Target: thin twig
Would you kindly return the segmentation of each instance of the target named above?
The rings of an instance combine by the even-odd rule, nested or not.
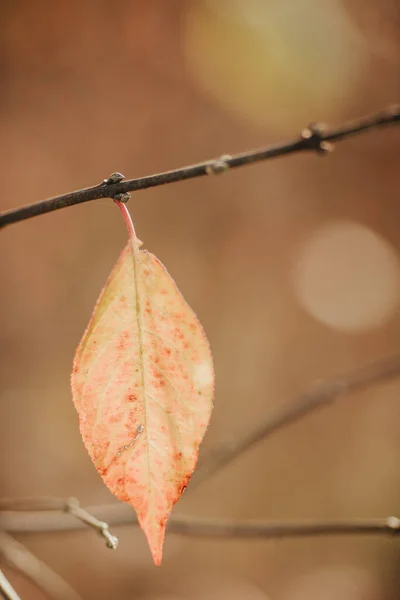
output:
[[[332,379],[319,381],[308,391],[304,393],[292,402],[282,408],[277,410],[275,414],[260,421],[256,428],[252,430],[245,436],[228,439],[212,452],[197,469],[190,484],[190,490],[197,486],[216,472],[230,463],[240,455],[260,441],[269,437],[274,433],[304,417],[316,409],[322,408],[345,394],[359,390],[380,382],[400,376],[400,356],[394,356],[382,361],[341,375]]]
[[[0,595],[6,600],[21,600],[19,596],[11,585],[7,578],[6,578],[4,574],[0,569]]]
[[[400,535],[400,520],[396,517],[369,519],[360,519],[340,521],[315,521],[278,523],[263,521],[244,521],[192,518],[186,517],[172,522],[168,530],[180,535],[202,537],[265,538],[269,539],[306,537],[328,535]]]
[[[281,523],[266,521],[245,521],[227,520],[172,516],[168,523],[168,532],[179,535],[203,537],[273,538],[357,534],[382,535],[386,534],[400,535],[400,520],[396,517],[331,521],[313,521],[296,522],[292,521]],[[13,533],[36,533],[80,530],[85,527],[84,522],[70,518],[67,514],[56,511],[27,512],[7,511],[0,513],[0,524],[1,528]],[[138,525],[137,520],[130,506],[115,503],[110,505],[99,505],[86,508],[89,513],[107,521],[109,525]]]
[[[0,498],[0,511],[5,510],[22,511],[26,510],[31,511],[35,510],[39,511],[48,510],[65,510],[66,504],[66,499],[48,496],[25,496],[27,497],[12,498],[8,497]]]
[[[37,510],[38,502],[35,501],[34,508],[30,510],[13,510],[12,508],[0,511],[0,531],[11,533],[28,533],[49,532],[81,530],[86,528],[87,524],[84,520],[76,518],[72,513],[64,511],[66,508]],[[108,524],[138,524],[134,511],[128,504],[116,502],[108,505],[99,505],[85,508],[86,512],[99,520]],[[66,504],[65,499],[54,499],[64,508]]]
[[[107,548],[116,549],[118,545],[118,538],[110,533],[108,523],[95,518],[92,514],[81,508],[78,499],[71,497],[66,500],[61,498],[43,496],[41,497],[21,497],[16,499],[8,498],[0,498],[0,511],[30,511],[28,512],[36,511],[40,512],[47,511],[64,511],[97,531],[106,541]]]
[[[9,498],[4,498],[0,499],[0,515],[9,512],[20,512],[20,513],[37,511],[37,513],[57,514],[57,512],[64,512],[70,514],[76,519],[96,530],[106,541],[106,546],[111,549],[116,549],[118,545],[118,538],[110,533],[108,523],[98,519],[81,507],[78,499],[71,497],[66,500],[61,498],[45,496],[41,497],[23,497],[15,499]],[[6,531],[0,524],[0,537],[1,535],[1,530]],[[0,543],[0,555],[1,553],[1,541]]]
[[[95,529],[106,541],[106,546],[111,549],[115,550],[118,545],[118,538],[110,533],[108,523],[101,521],[85,510],[80,507],[79,502],[76,498],[69,498],[65,510],[72,515],[87,525]]]
[[[332,142],[338,142],[346,138],[372,129],[394,124],[400,121],[400,106],[393,106],[379,113],[350,122],[329,131],[322,125],[313,124],[303,130],[300,137],[287,142],[269,146],[265,148],[235,155],[224,155],[219,158],[173,170],[149,176],[124,181],[124,176],[118,173],[114,173],[100,184],[15,209],[10,210],[0,214],[0,228],[10,224],[66,207],[102,198],[111,198],[126,202],[129,198],[129,192],[135,191],[203,176],[222,173],[235,168],[277,157],[304,151],[315,151],[319,154],[324,155],[332,149]]]
[[[203,463],[196,481],[197,485],[223,466],[227,464],[252,445],[278,431],[283,427],[300,419],[316,409],[321,408],[345,393],[362,389],[370,385],[400,376],[400,357],[396,356],[315,385],[313,389],[299,397],[287,407],[277,412],[275,416],[269,418],[246,437],[233,442],[226,442]],[[51,532],[82,529],[85,525],[85,521],[79,522],[70,514],[63,514],[62,509],[65,505],[65,501],[54,498],[33,499],[34,504],[29,507],[30,498],[16,500],[14,506],[11,498],[0,502],[0,508],[4,507],[9,510],[0,510],[0,530],[16,533],[28,533]],[[91,518],[110,525],[137,524],[136,518],[131,508],[126,504],[114,504],[86,508]],[[267,523],[263,525],[266,532],[274,530],[285,531],[287,536],[291,535],[289,531],[294,531],[293,535],[301,535],[295,531],[308,531],[307,535],[320,535],[324,533],[332,533],[338,523],[318,523],[319,533],[311,533],[317,529],[310,529],[310,524],[273,524]],[[394,517],[384,520],[363,522],[363,528],[370,533],[383,533],[389,529],[398,531],[399,521]],[[182,533],[188,523],[200,523],[197,519],[172,517],[169,522],[169,532]],[[344,527],[340,526],[342,533],[360,532],[360,522],[354,521]],[[224,528],[222,521],[209,522],[202,520],[203,531],[210,531],[218,523]],[[236,523],[235,527],[245,532],[254,526],[248,523]],[[41,503],[48,510],[40,510]],[[31,508],[31,510],[17,510],[22,508]]]
[[[3,561],[11,567],[21,573],[35,584],[48,595],[55,600],[82,600],[75,590],[60,576],[33,554],[23,545],[5,532],[0,532],[0,555]]]

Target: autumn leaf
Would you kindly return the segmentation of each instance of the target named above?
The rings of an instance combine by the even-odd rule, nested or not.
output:
[[[136,237],[126,205],[118,203],[128,227],[130,237],[99,298],[86,331],[75,355],[72,377],[73,400],[79,416],[80,430],[86,448],[97,470],[112,493],[135,508],[139,523],[147,537],[155,564],[160,564],[167,520],[173,507],[187,485],[197,462],[198,450],[208,424],[212,408],[214,377],[211,353],[206,336],[194,313],[187,304],[167,271],[154,255],[140,249],[141,243]]]

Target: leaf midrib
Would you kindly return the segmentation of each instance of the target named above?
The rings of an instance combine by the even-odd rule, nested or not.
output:
[[[138,334],[140,362],[141,378],[141,383],[143,391],[143,396],[144,416],[145,420],[144,427],[144,432],[147,439],[146,447],[148,474],[148,490],[150,502],[153,512],[153,499],[151,481],[151,469],[149,441],[148,420],[146,400],[146,384],[144,360],[143,328],[144,328],[140,299],[138,273],[138,258],[140,251],[137,245],[137,241],[135,237],[132,237],[130,241],[132,249],[132,253],[134,277],[134,282],[136,294],[135,303]]]

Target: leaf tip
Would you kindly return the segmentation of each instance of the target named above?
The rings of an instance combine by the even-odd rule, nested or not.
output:
[[[145,534],[149,546],[153,561],[156,566],[160,566],[162,561],[163,549],[164,542],[166,530],[166,521],[160,521],[158,525],[153,524],[149,524],[141,523],[139,518],[140,526]]]
[[[161,566],[162,560],[162,551],[158,552],[160,553],[156,553],[152,552],[153,561],[156,567],[157,566]]]

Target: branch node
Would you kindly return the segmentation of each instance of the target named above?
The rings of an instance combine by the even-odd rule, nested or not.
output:
[[[122,182],[125,178],[125,176],[118,172],[113,172],[109,177],[109,178],[104,180],[104,183],[108,185],[116,184]]]
[[[112,197],[113,199],[123,203],[127,203],[131,196],[129,193],[119,193]]]
[[[331,152],[333,148],[331,141],[341,141],[351,136],[400,122],[400,107],[395,105],[379,113],[350,122],[329,131],[324,130],[324,126],[320,124],[312,124],[303,130],[300,138],[284,143],[280,143],[257,150],[234,155],[222,155],[219,159],[215,159],[161,173],[129,180],[125,180],[124,176],[120,173],[112,173],[108,179],[103,180],[100,184],[72,192],[32,204],[0,213],[0,228],[10,224],[66,207],[106,197],[115,199],[123,203],[129,201],[129,192],[177,182],[205,175],[219,174],[229,170],[280,156],[285,156],[294,153],[312,150],[321,155]]]
[[[400,533],[400,521],[397,517],[391,516],[387,518],[387,525],[389,528],[391,533],[395,535],[399,535]]]
[[[107,547],[114,550],[117,549],[118,543],[119,542],[118,538],[110,533],[108,524],[105,522],[99,522],[99,534],[103,537],[105,538]]]
[[[301,137],[305,144],[308,149],[315,150],[318,154],[325,155],[333,151],[334,147],[332,143],[324,140],[324,134],[327,128],[325,124],[311,123],[308,127],[301,132]]]
[[[400,120],[400,104],[395,104],[388,107],[385,112],[387,116],[388,120],[388,125],[390,125],[392,121],[396,121]]]
[[[80,506],[79,500],[77,498],[73,497],[69,497],[66,502],[65,509],[65,511],[70,513],[73,514],[74,514],[75,509],[79,508]]]
[[[96,529],[101,536],[106,540],[106,546],[111,549],[115,550],[118,545],[118,538],[110,533],[108,523],[101,521],[94,517],[85,510],[81,508],[78,499],[71,497],[67,501],[65,508],[65,511],[71,514],[86,524]]]
[[[223,173],[229,170],[230,166],[228,161],[231,160],[232,156],[227,154],[220,157],[209,162],[206,167],[206,171],[207,175],[215,175]]]

